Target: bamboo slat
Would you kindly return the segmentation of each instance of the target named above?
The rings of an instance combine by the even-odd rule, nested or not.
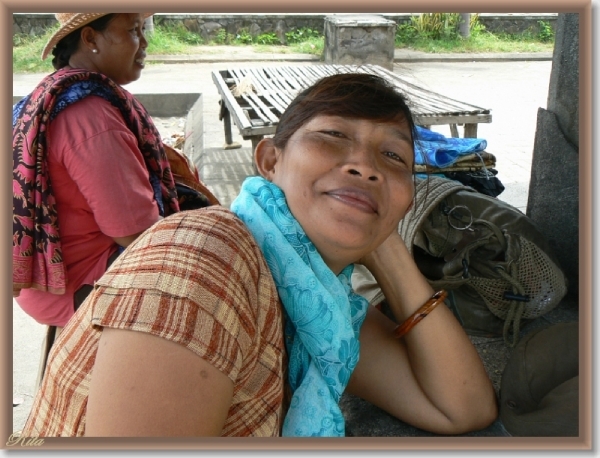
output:
[[[476,133],[477,124],[483,122],[491,122],[490,110],[457,100],[426,89],[408,81],[400,75],[378,66],[372,65],[353,66],[347,65],[314,65],[296,66],[275,65],[256,68],[229,68],[224,71],[213,72],[213,77],[222,98],[238,105],[231,110],[237,127],[244,130],[244,135],[252,136],[252,129],[247,129],[247,120],[238,119],[243,111],[245,118],[250,117],[251,125],[260,127],[260,135],[274,133],[279,117],[299,91],[311,85],[321,78],[338,73],[359,72],[367,72],[384,77],[407,96],[407,101],[417,124],[427,126],[448,124],[453,133],[457,132],[456,125],[465,125],[465,133]],[[241,94],[235,95],[236,88],[246,90]],[[229,88],[229,93],[225,94],[225,87]]]

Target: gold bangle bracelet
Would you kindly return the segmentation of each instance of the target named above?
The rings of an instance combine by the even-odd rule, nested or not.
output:
[[[417,324],[446,299],[449,294],[443,289],[431,295],[433,296],[426,302],[415,312],[401,324],[396,327],[394,331],[394,337],[401,338],[405,335]]]

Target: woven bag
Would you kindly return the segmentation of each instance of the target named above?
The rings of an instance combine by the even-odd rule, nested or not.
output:
[[[539,317],[556,307],[567,291],[566,280],[544,237],[529,218],[517,209],[498,199],[479,193],[472,188],[450,179],[432,176],[416,179],[416,203],[399,224],[398,230],[419,268],[434,289],[447,289],[451,294],[448,302],[468,333],[476,335],[503,335],[506,343],[512,347],[517,344],[521,321]],[[352,281],[356,292],[365,296],[373,305],[383,301],[384,297],[373,277],[363,266],[357,266]]]

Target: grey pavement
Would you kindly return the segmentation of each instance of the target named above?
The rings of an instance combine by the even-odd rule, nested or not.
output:
[[[538,108],[546,108],[552,55],[476,55],[426,56],[408,51],[397,53],[394,70],[416,84],[458,100],[491,109],[492,123],[479,125],[478,136],[488,141],[487,150],[496,156],[498,177],[507,189],[498,197],[524,212],[526,208]],[[202,56],[151,58],[139,81],[125,87],[134,94],[154,94],[159,98],[174,93],[202,93],[203,151],[195,152],[192,158],[199,168],[202,178],[224,205],[228,206],[237,193],[244,177],[252,172],[251,142],[242,138],[232,125],[233,141],[239,143],[240,149],[223,150],[225,142],[223,124],[218,118],[219,96],[211,77],[211,71],[239,67],[256,67],[281,63],[288,65],[310,65],[322,63],[312,55],[257,54],[253,51],[228,47],[225,49],[214,48]],[[44,327],[34,322],[13,301],[13,396],[20,404],[13,408],[13,431],[20,429],[31,407]],[[370,407],[361,405],[359,401],[345,398],[346,413],[352,418],[350,432],[355,435],[423,436],[428,434],[397,422],[391,425],[385,414],[377,409],[368,413],[369,421],[386,425],[376,430],[366,428],[360,418]],[[500,339],[473,339],[497,389],[499,384],[501,372],[509,354]],[[186,116],[154,117],[163,138],[184,134]],[[13,96],[26,95],[41,78],[41,74],[14,74],[13,79]],[[543,317],[546,322],[577,320],[576,306],[569,305]],[[507,434],[498,423],[476,435],[499,436]],[[449,137],[450,133],[447,125],[433,128]]]

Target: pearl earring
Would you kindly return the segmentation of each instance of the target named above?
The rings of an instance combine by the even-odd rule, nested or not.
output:
[[[92,49],[93,54],[94,53],[98,53],[98,50],[96,49]]]

